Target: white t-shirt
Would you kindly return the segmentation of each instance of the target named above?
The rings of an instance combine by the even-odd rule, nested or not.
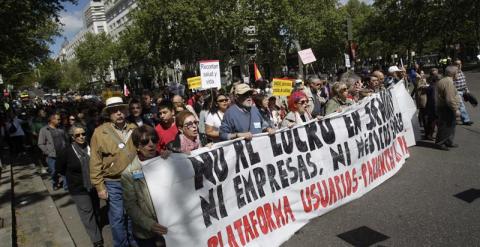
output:
[[[223,120],[224,113],[220,111],[216,111],[218,112],[213,114],[209,112],[207,116],[206,117],[205,124],[215,128],[218,129],[220,128],[222,120]]]

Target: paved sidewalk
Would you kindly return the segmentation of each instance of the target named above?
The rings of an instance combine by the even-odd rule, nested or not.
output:
[[[14,239],[13,238],[13,229],[12,208],[11,204],[12,200],[11,179],[10,165],[1,165],[0,172],[1,170],[0,179],[0,243],[2,243],[2,246],[13,246]]]
[[[60,189],[56,191],[53,191],[51,183],[49,176],[43,176],[43,182],[45,186],[50,194],[62,218],[65,225],[70,233],[71,236],[77,247],[78,246],[92,246],[91,241],[80,219],[76,206],[69,193],[63,189]],[[105,246],[112,246],[112,242],[110,226],[105,224],[108,224],[108,220],[106,216],[106,209],[105,201],[101,201],[101,226],[101,228],[103,224],[102,234],[104,238],[104,242]]]
[[[17,242],[18,246],[59,246],[66,247],[75,246],[71,236],[63,222],[61,217],[41,178],[37,172],[35,165],[27,163],[28,157],[20,157],[21,162],[13,164],[14,190],[14,197],[17,233]]]

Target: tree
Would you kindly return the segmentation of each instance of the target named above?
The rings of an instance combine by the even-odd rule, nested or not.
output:
[[[78,91],[88,91],[88,77],[84,74],[80,68],[76,59],[69,61],[63,63],[61,69],[62,73],[62,77],[60,82],[58,86],[62,91],[67,91],[71,90]]]
[[[38,82],[43,86],[51,89],[58,88],[59,85],[62,79],[62,66],[59,62],[54,60],[50,58],[51,59],[47,59],[43,62],[37,67],[39,74]]]
[[[115,51],[114,53],[115,46],[111,38],[105,33],[94,34],[92,33],[87,33],[85,36],[85,40],[79,44],[75,51],[75,52],[79,67],[87,74],[92,77],[92,79],[100,81],[105,82],[108,74],[109,74],[111,64],[114,57]]]
[[[0,74],[7,78],[19,72],[30,70],[36,64],[47,58],[49,54],[49,49],[48,45],[53,41],[53,37],[59,34],[59,14],[63,9],[63,4],[66,2],[76,3],[76,0],[51,0],[47,1],[29,0],[4,0],[0,5]]]

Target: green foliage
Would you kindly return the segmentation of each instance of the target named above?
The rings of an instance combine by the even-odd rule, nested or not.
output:
[[[37,67],[40,76],[38,82],[43,86],[52,89],[57,88],[57,87],[62,79],[62,66],[59,62],[52,59],[47,59]]]
[[[84,74],[80,68],[76,59],[69,61],[62,64],[62,68],[61,69],[62,73],[62,77],[60,82],[58,86],[62,91],[67,91],[71,90],[78,91],[82,91],[87,90],[88,84],[88,77]]]
[[[115,46],[111,38],[107,34],[103,33],[97,34],[87,33],[85,36],[85,40],[79,44],[75,51],[79,67],[87,74],[91,76],[95,79],[104,82],[108,74],[110,65],[115,53]]]
[[[36,64],[47,58],[49,54],[49,49],[48,45],[53,41],[53,37],[59,33],[59,12],[63,10],[62,4],[66,2],[76,3],[76,0],[51,0],[47,1],[29,0],[3,0],[0,5],[0,74],[7,78],[17,73],[29,70]]]

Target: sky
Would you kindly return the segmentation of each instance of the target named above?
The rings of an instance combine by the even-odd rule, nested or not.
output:
[[[78,0],[78,3],[75,5],[68,3],[65,4],[65,11],[60,13],[60,20],[63,25],[61,35],[62,36],[56,37],[55,42],[50,47],[51,55],[53,56],[57,54],[60,49],[62,44],[65,36],[69,41],[74,37],[76,33],[82,29],[83,23],[82,14],[83,16],[83,10],[89,1],[90,0]]]
[[[70,42],[75,35],[79,31],[80,31],[83,25],[82,14],[83,16],[83,10],[89,1],[90,0],[78,0],[78,4],[74,5],[68,2],[65,6],[65,11],[60,13],[60,20],[63,25],[62,29],[61,36],[55,38],[54,43],[50,47],[51,55],[54,56],[58,54],[65,36]],[[370,4],[374,0],[360,0]],[[348,0],[340,0],[341,4],[345,4]]]

